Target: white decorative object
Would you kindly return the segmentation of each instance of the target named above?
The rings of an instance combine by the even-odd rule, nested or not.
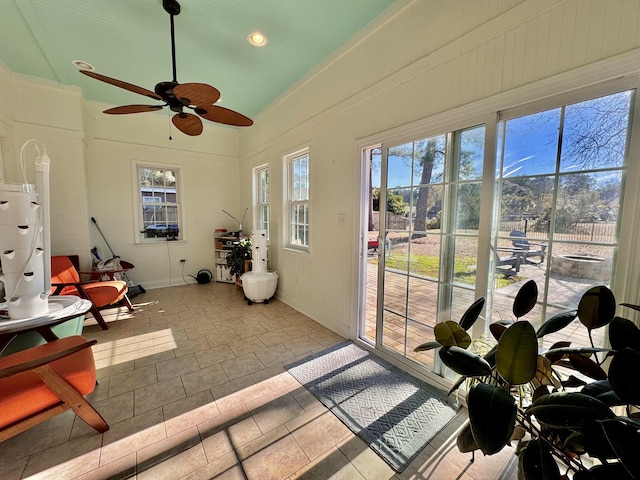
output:
[[[50,161],[45,150],[42,154],[36,140],[28,140],[22,147],[20,154],[20,162],[24,183],[20,184],[6,184],[0,180],[0,260],[3,274],[0,279],[4,284],[6,306],[11,320],[37,317],[49,313],[50,269],[49,204],[49,167]],[[27,182],[24,161],[25,148],[30,145],[34,145],[38,154],[36,158],[36,186]]]
[[[278,277],[277,273],[268,271],[267,266],[267,234],[266,230],[254,230],[251,237],[252,241],[252,271],[243,274],[241,277],[244,294],[249,303],[255,302],[258,303],[262,302],[267,303],[270,298],[274,295],[277,287]]]
[[[248,301],[252,303],[268,303],[269,299],[274,296],[277,286],[278,276],[276,272],[255,272],[251,271],[243,274],[241,277],[244,294]]]

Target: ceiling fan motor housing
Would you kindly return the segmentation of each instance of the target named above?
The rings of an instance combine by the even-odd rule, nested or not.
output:
[[[178,15],[180,12],[180,7],[179,3],[175,0],[163,0],[163,7],[168,14],[171,15]]]

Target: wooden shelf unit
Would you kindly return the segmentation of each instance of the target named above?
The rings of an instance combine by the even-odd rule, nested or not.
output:
[[[215,272],[214,276],[216,282],[231,283],[235,283],[236,279],[231,274],[227,265],[226,258],[229,252],[233,249],[234,245],[238,243],[238,239],[234,236],[224,235],[215,235],[215,248],[214,252],[215,256]]]

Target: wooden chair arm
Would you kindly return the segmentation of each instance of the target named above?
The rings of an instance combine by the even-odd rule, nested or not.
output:
[[[52,287],[56,287],[54,291],[53,296],[59,295],[62,290],[66,287],[70,286],[75,288],[78,292],[78,296],[84,299],[92,300],[91,299],[82,286],[92,282],[80,282],[58,283],[57,282],[51,284]]]
[[[80,282],[64,282],[66,283],[58,282],[53,282],[52,281],[51,286],[55,286],[57,289],[58,287],[61,289],[65,287],[69,286],[78,287],[76,286],[83,284]]]
[[[36,368],[73,354],[97,344],[97,340],[91,340],[83,343],[49,355],[21,363],[10,364],[1,369],[0,370],[0,378],[4,378],[23,372],[35,369]],[[6,359],[10,358],[10,356],[4,358]]]
[[[78,288],[83,286],[84,285],[95,283],[99,283],[101,281],[99,280],[89,280],[91,281],[70,282],[63,283],[61,282],[52,282],[50,286],[54,286],[63,288],[68,286],[72,286]]]

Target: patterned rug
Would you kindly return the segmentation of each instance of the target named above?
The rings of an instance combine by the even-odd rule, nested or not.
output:
[[[350,342],[344,342],[285,367],[290,373],[387,462],[396,472],[401,472],[435,435],[454,417],[456,412],[447,402],[445,393],[415,378]]]

